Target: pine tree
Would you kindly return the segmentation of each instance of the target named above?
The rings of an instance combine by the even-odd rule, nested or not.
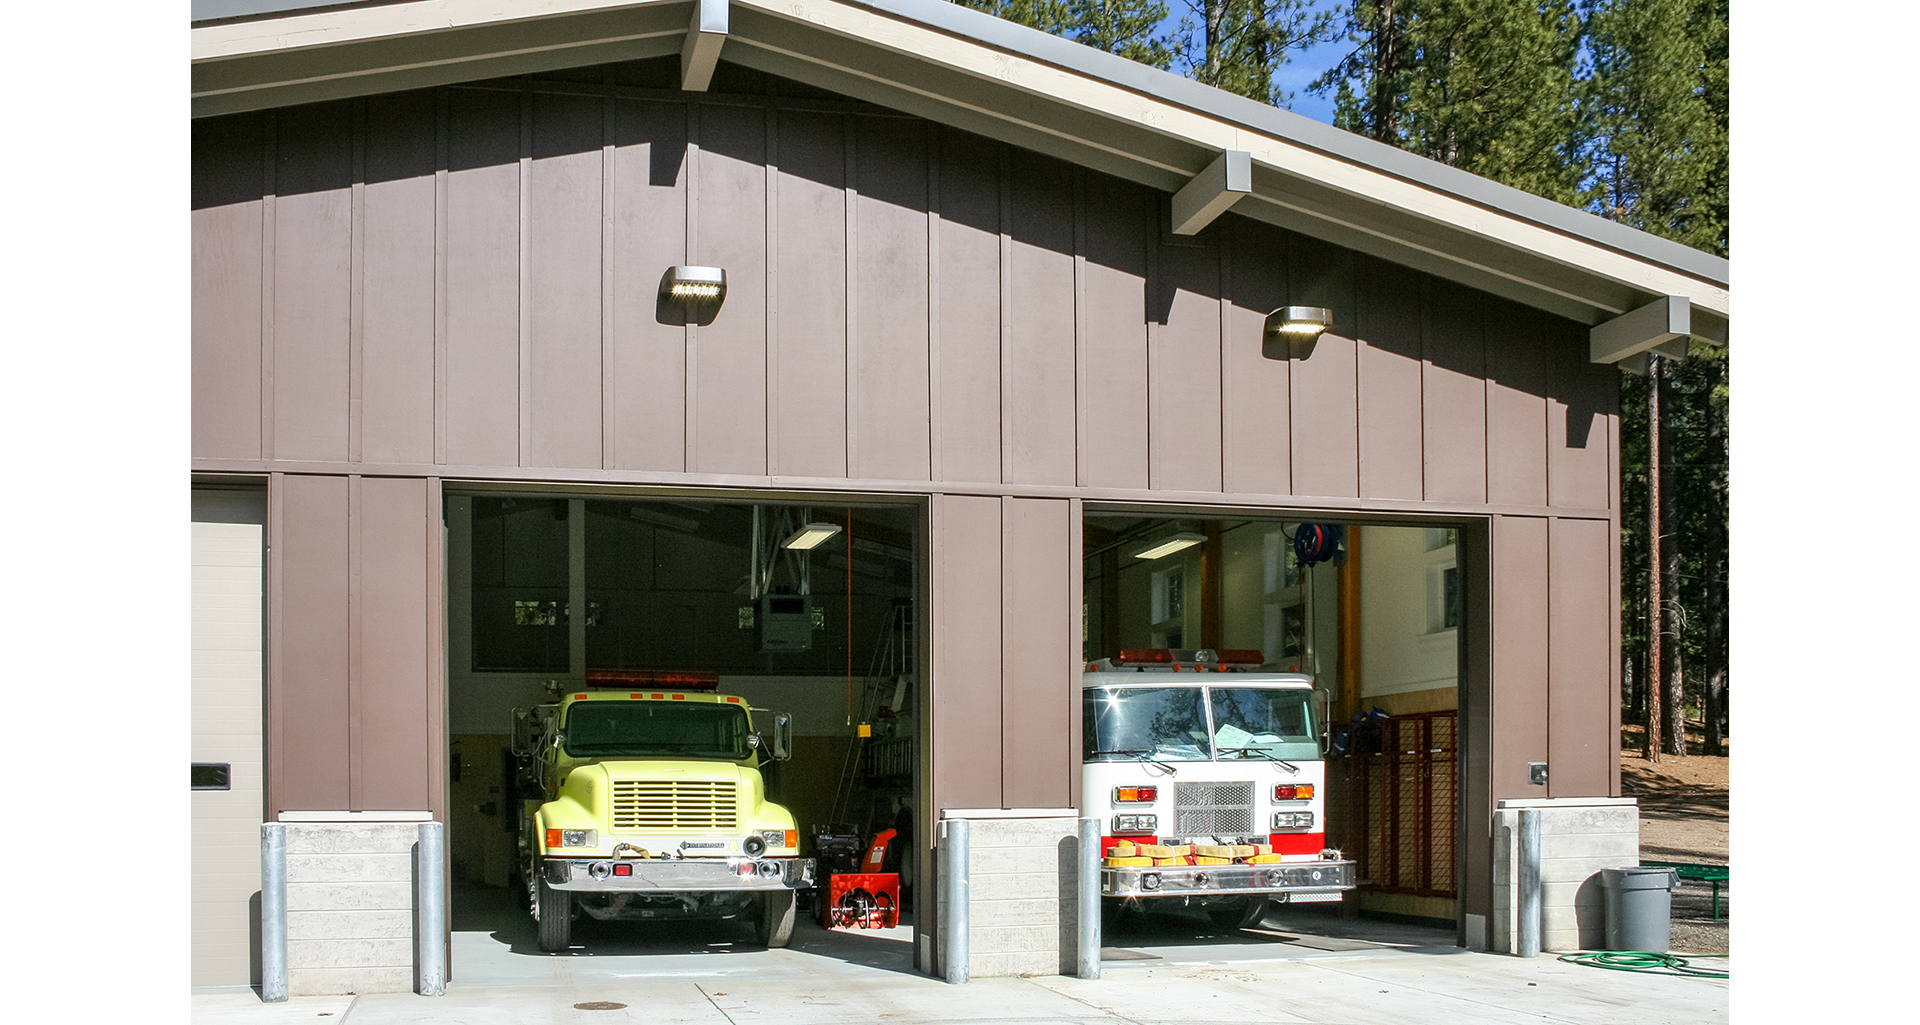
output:
[[[1162,69],[1168,68],[1172,58],[1168,40],[1156,32],[1169,13],[1166,4],[1157,0],[1067,0],[1069,27],[1064,34],[1082,44]]]
[[[1592,72],[1583,89],[1593,132],[1591,151],[1598,213],[1708,252],[1726,254],[1727,72],[1725,4],[1714,0],[1616,0],[1603,4],[1589,0]]]
[[[1570,0],[1517,4],[1509,0],[1353,0],[1343,23],[1354,49],[1310,87],[1316,91],[1336,90],[1336,125],[1557,201],[1577,204],[1584,173],[1583,133],[1575,79],[1583,30]]]
[[[1721,256],[1728,254],[1727,153],[1727,7],[1723,0],[1588,0],[1593,71],[1582,87],[1591,130],[1592,203],[1601,215]],[[1688,360],[1672,365],[1662,431],[1673,440],[1660,472],[1680,511],[1662,529],[1677,552],[1661,632],[1679,658],[1655,678],[1673,699],[1665,703],[1665,753],[1685,753],[1683,706],[1696,701],[1706,722],[1705,752],[1723,754],[1728,685],[1728,543],[1727,408],[1730,369],[1726,349],[1694,341]],[[1636,418],[1623,418],[1623,466],[1632,467],[1622,490],[1631,505],[1654,470],[1646,465],[1647,425]],[[1630,529],[1623,531],[1624,589],[1632,595],[1650,585],[1646,537]],[[1623,630],[1623,664],[1644,664],[1647,635]]]
[[[1310,0],[1185,0],[1189,11],[1200,19],[1197,25],[1191,16],[1184,18],[1170,48],[1189,78],[1277,106],[1287,106],[1292,96],[1275,83],[1276,74],[1296,52],[1325,38],[1332,24],[1332,13],[1316,10]]]

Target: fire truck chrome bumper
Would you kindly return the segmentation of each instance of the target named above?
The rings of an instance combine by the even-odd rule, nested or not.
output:
[[[1109,897],[1144,897],[1203,893],[1242,894],[1334,894],[1354,887],[1355,863],[1347,860],[1255,865],[1230,865],[1102,868],[1102,893]]]
[[[787,858],[735,858],[668,860],[642,859],[543,859],[543,873],[549,886],[557,890],[604,892],[767,891],[813,887],[816,864],[813,859]],[[630,875],[614,874],[615,865],[632,866]],[[751,872],[743,871],[743,866],[751,866]]]

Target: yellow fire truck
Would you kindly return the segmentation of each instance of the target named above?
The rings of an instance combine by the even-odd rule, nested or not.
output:
[[[567,950],[576,911],[598,920],[756,916],[759,941],[770,947],[786,946],[794,923],[796,890],[813,886],[814,861],[800,857],[796,823],[787,808],[766,800],[761,760],[791,757],[791,717],[768,713],[769,733],[756,732],[751,712],[743,698],[717,693],[718,675],[710,672],[590,671],[584,688],[555,694],[553,702],[515,711],[514,744],[521,804],[519,843],[529,901],[543,951]]]

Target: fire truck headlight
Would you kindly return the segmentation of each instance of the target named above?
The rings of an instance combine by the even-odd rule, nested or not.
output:
[[[1274,813],[1271,827],[1275,830],[1307,828],[1311,828],[1314,824],[1314,813],[1307,811],[1283,811]]]
[[[788,841],[789,831],[780,830],[761,830],[759,834],[769,848],[786,847],[793,847],[797,844]]]
[[[597,847],[597,830],[564,829],[560,831],[560,847]]]
[[[1119,814],[1114,817],[1113,833],[1118,834],[1157,834],[1157,814]]]

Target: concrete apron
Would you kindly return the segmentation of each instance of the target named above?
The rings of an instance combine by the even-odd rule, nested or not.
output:
[[[538,1025],[591,1022],[661,1025],[834,1025],[878,1021],[916,1025],[947,1023],[1185,1025],[1198,1021],[1348,1025],[1578,1023],[1585,1025],[1717,1024],[1728,1020],[1727,981],[1605,971],[1556,961],[1458,951],[1442,954],[1131,967],[1111,965],[1097,982],[1061,977],[975,979],[961,988],[926,977],[899,975],[883,978],[747,979],[452,990],[438,999],[390,993],[353,998],[342,1014],[336,998],[299,998],[279,1006],[254,1005],[254,1016],[205,1015],[197,995],[194,1020],[205,1025],[331,1020],[349,1025]]]
[[[1174,922],[1122,922],[1107,935],[1100,981],[1055,976],[975,979],[960,987],[910,971],[907,929],[831,933],[803,920],[787,950],[763,950],[725,923],[662,929],[651,940],[628,927],[573,955],[515,955],[508,938],[473,932],[455,951],[455,979],[443,998],[403,994],[297,998],[285,1004],[262,1005],[253,994],[195,994],[193,1020],[202,1025],[273,1025],[292,1021],[377,1025],[536,1025],[579,1022],[736,1025],[845,1025],[850,1022],[925,1023],[1192,1025],[1195,1021],[1345,1025],[1580,1023],[1584,1025],[1714,1025],[1728,1021],[1728,982],[1619,972],[1560,963],[1550,954],[1534,959],[1469,952],[1451,945],[1451,929],[1338,917],[1322,911],[1276,909],[1259,928],[1222,936]],[[480,958],[489,956],[518,966],[510,976]]]

